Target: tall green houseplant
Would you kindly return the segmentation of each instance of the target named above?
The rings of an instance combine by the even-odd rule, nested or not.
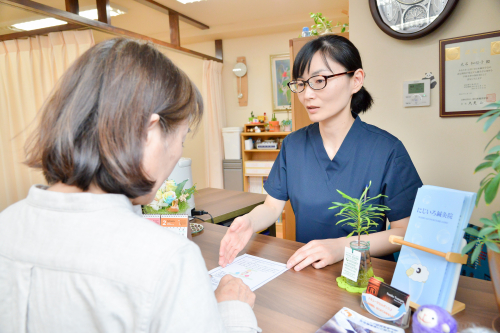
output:
[[[358,244],[361,242],[360,238],[361,234],[369,234],[369,229],[373,226],[375,227],[379,225],[375,220],[380,219],[382,222],[385,215],[384,212],[390,210],[387,206],[368,203],[379,198],[388,196],[380,194],[372,198],[367,197],[368,190],[371,186],[371,180],[369,184],[365,189],[359,199],[350,197],[339,190],[336,191],[344,198],[348,200],[347,203],[333,202],[334,206],[330,207],[329,209],[341,208],[340,212],[335,216],[341,216],[345,218],[335,224],[347,224],[355,229],[347,236],[347,238],[351,237],[354,233],[357,233],[358,239]]]
[[[346,281],[350,286],[358,288],[366,288],[369,278],[374,276],[369,250],[370,246],[369,242],[361,241],[361,234],[369,234],[370,227],[375,227],[379,224],[375,220],[379,219],[383,221],[385,216],[384,212],[390,210],[387,206],[370,203],[371,201],[387,196],[380,194],[372,198],[367,197],[368,190],[371,186],[371,180],[369,184],[365,189],[359,199],[350,197],[339,190],[336,191],[348,202],[343,203],[337,202],[333,202],[333,206],[328,209],[334,209],[341,208],[340,212],[335,215],[340,216],[344,218],[335,224],[350,225],[354,230],[346,237],[348,238],[357,233],[358,239],[350,243],[350,248],[361,253],[361,257],[357,280],[356,281],[346,278]]]
[[[488,150],[483,162],[476,167],[474,173],[481,171],[486,171],[489,173],[480,181],[480,187],[477,194],[476,207],[484,193],[484,200],[487,205],[490,205],[498,194],[500,179],[500,131],[488,142],[484,151]],[[462,251],[462,255],[474,249],[471,256],[471,263],[476,261],[481,251],[482,245],[485,244],[488,249],[500,254],[500,211],[497,211],[492,214],[492,219],[482,218],[480,220],[485,226],[479,231],[473,228],[466,228],[465,232],[473,236],[477,237],[477,239],[467,244]],[[487,112],[480,117],[478,121],[488,118],[483,127],[485,133],[500,116],[500,101],[485,106],[488,108],[496,108]]]

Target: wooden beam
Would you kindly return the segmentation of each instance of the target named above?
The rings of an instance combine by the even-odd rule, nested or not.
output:
[[[175,45],[180,46],[180,36],[179,19],[179,15],[176,13],[169,13],[169,17],[170,35],[170,42]]]
[[[169,14],[171,13],[178,14],[179,16],[180,21],[182,21],[203,30],[209,29],[209,26],[206,25],[183,14],[176,11],[157,2],[153,0],[134,0],[144,5],[161,12],[165,14]]]
[[[79,1],[77,0],[65,0],[66,7],[66,11],[79,15]]]
[[[73,24],[66,24],[64,25],[34,30],[18,32],[2,35],[0,35],[0,41],[10,40],[23,38],[38,35],[45,35],[52,32],[65,31],[70,30],[74,30],[82,27],[81,25]]]
[[[189,55],[204,59],[222,62],[220,59],[198,52],[177,46],[160,40],[106,24],[101,22],[88,19],[75,14],[64,11],[29,0],[0,0],[0,4],[4,4],[8,5],[42,15],[65,21],[72,24],[76,24],[85,27],[119,36],[123,36],[148,41],[161,46]]]
[[[222,41],[221,39],[217,39],[216,41],[215,39],[215,48],[216,58],[223,60],[223,56]]]
[[[96,4],[98,15],[98,21],[104,23],[111,25],[110,13],[110,9],[109,0],[96,0]]]

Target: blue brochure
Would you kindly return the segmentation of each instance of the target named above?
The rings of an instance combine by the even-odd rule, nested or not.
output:
[[[475,199],[474,193],[460,191],[432,186],[424,186],[418,190],[407,231],[404,239],[409,242],[443,252],[460,252],[460,243],[463,236],[463,230],[469,221]],[[450,294],[451,282],[456,264],[447,262],[444,258],[422,251],[405,246],[403,245],[397,264],[391,285],[396,288],[409,294],[412,301],[420,305],[431,304],[447,308]]]

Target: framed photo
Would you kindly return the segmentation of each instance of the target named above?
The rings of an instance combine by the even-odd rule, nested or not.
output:
[[[458,0],[369,0],[370,11],[374,20],[381,30],[393,38],[405,40],[417,39],[426,35],[437,29],[450,15],[458,3]]]
[[[289,111],[291,108],[291,94],[292,94],[287,85],[291,78],[291,72],[290,59],[289,54],[281,54],[277,55],[270,55],[271,73],[272,97],[273,107],[273,111]]]
[[[496,31],[441,40],[439,43],[440,75],[441,84],[440,89],[440,117],[475,116],[479,116],[492,109],[488,105],[500,99],[500,82],[498,78],[500,74],[500,31]]]

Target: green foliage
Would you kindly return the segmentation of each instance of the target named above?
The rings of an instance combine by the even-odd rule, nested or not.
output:
[[[277,119],[275,113],[274,114],[273,112],[271,121],[277,121]]]
[[[282,120],[282,125],[290,125],[292,124],[292,120],[288,119],[286,120]]]
[[[356,232],[358,236],[358,244],[360,240],[360,236],[362,233],[369,234],[369,228],[379,224],[373,220],[380,219],[382,222],[386,214],[383,212],[390,210],[387,206],[368,203],[369,202],[376,199],[387,196],[380,194],[374,197],[370,198],[366,196],[371,185],[371,180],[369,185],[363,192],[359,199],[350,197],[339,190],[336,191],[348,202],[345,203],[333,202],[333,206],[328,209],[332,209],[341,208],[340,212],[335,215],[345,217],[336,223],[337,224],[349,225],[354,229],[347,237],[347,238],[351,237]]]
[[[481,218],[480,220],[484,225],[480,232],[473,228],[467,228],[463,230],[467,233],[478,238],[467,244],[462,251],[463,255],[474,249],[471,256],[471,263],[476,261],[480,253],[483,243],[490,250],[500,253],[500,210],[492,214],[492,219]],[[477,166],[474,173],[485,170],[489,172],[481,181],[476,200],[476,206],[477,206],[484,192],[484,200],[487,206],[494,200],[498,193],[500,181],[500,143],[489,149],[482,163]],[[488,118],[483,127],[485,133],[500,116],[500,101],[497,102],[487,105],[486,108],[496,107],[495,109],[488,111],[478,118],[478,122],[484,119]],[[500,139],[500,130],[488,143],[484,150],[486,151],[493,142],[499,143]]]
[[[337,23],[334,27],[341,27],[341,33],[342,33],[346,32],[346,30],[349,26],[349,24],[347,23],[341,24],[343,23],[338,22]]]
[[[488,248],[493,251],[500,253],[500,247],[499,249],[500,239],[500,212],[496,212],[492,214],[492,219],[481,218],[480,221],[484,224],[483,228],[479,231],[473,228],[467,228],[463,230],[468,234],[478,238],[473,241],[468,243],[462,250],[462,254],[465,254],[469,252],[474,249],[469,262],[473,263],[476,261],[480,253],[483,243]]]
[[[312,13],[311,11],[310,16],[314,21],[315,24],[311,26],[311,30],[310,33],[312,36],[316,36],[322,33],[327,32],[331,32],[332,26],[332,21],[330,21],[320,13]]]

